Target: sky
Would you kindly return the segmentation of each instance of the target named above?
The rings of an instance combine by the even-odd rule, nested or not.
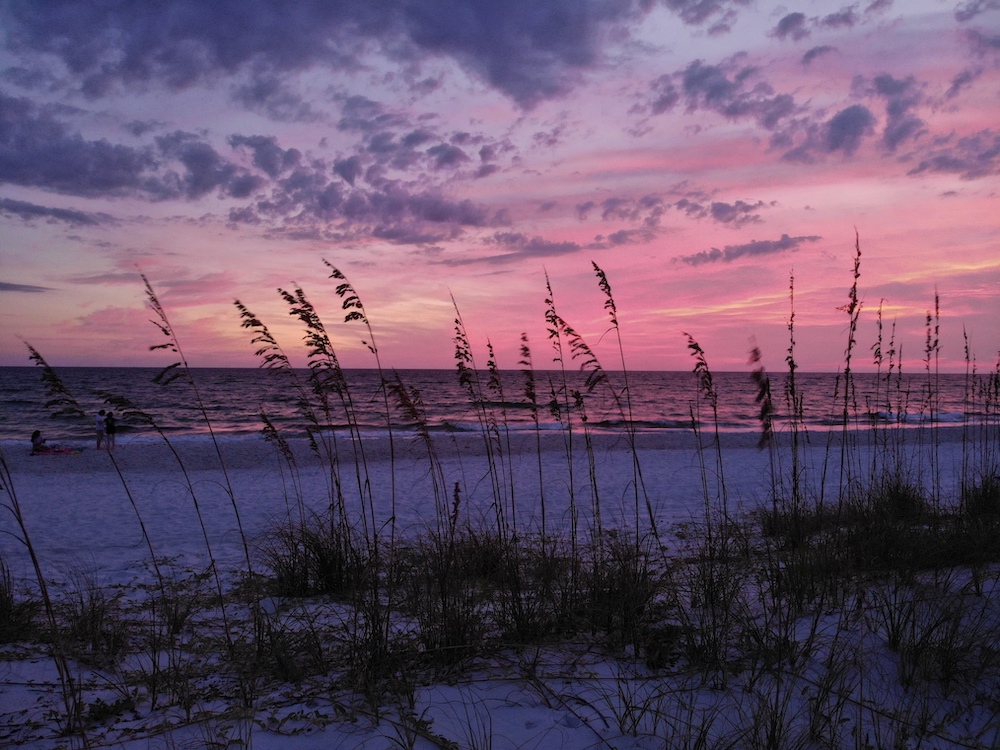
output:
[[[331,266],[344,274],[364,306],[381,363],[389,368],[454,367],[456,308],[480,367],[492,346],[499,367],[517,369],[523,333],[536,369],[556,366],[546,323],[547,298],[608,369],[690,369],[687,334],[700,344],[712,370],[744,370],[756,345],[769,372],[783,371],[791,341],[801,370],[838,371],[845,366],[856,247],[861,249],[853,369],[873,369],[876,348],[913,371],[926,366],[929,333],[936,368],[963,371],[968,357],[981,372],[996,367],[1000,341],[1000,0],[864,0],[851,4],[802,0],[296,0],[145,0],[141,2],[0,0],[0,365],[29,365],[27,342],[55,366],[160,366],[173,360],[146,304],[144,275],[160,300],[189,366],[258,365],[233,300],[239,300],[265,324],[296,363],[306,363],[302,330],[279,291],[302,289],[319,314],[345,367],[374,366],[363,324],[345,320]],[[606,275],[616,306],[621,351],[594,264]]]

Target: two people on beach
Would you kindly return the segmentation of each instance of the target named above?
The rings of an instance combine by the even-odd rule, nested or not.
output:
[[[102,409],[95,417],[96,446],[99,451],[102,447],[102,445],[106,445],[109,452],[113,451],[115,447],[117,428],[117,421],[113,412],[107,412]]]
[[[100,411],[95,417],[94,425],[96,436],[96,446],[98,450],[105,446],[109,452],[115,451],[117,428],[117,419],[113,412]],[[50,453],[56,453],[77,452],[59,445],[49,445],[38,429],[31,434],[31,455]]]

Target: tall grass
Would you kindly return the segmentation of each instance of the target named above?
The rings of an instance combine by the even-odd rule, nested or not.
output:
[[[263,535],[252,556],[229,481],[225,482],[247,559],[229,584],[217,564],[193,477],[178,451],[172,452],[202,528],[209,569],[177,576],[155,552],[136,498],[130,497],[157,581],[152,590],[117,598],[84,578],[60,600],[50,592],[52,577],[36,554],[13,474],[0,452],[0,485],[32,564],[46,627],[32,628],[32,606],[22,606],[0,560],[0,629],[48,650],[59,675],[63,730],[110,744],[126,740],[106,725],[133,710],[146,713],[149,738],[180,716],[193,723],[211,706],[229,705],[200,724],[213,743],[251,742],[254,722],[271,727],[265,696],[282,706],[323,706],[329,721],[364,718],[383,725],[398,746],[464,741],[441,736],[419,701],[421,686],[484,668],[499,668],[594,734],[595,747],[629,736],[659,747],[747,748],[907,746],[998,746],[1000,725],[983,715],[999,709],[994,688],[1000,684],[1000,612],[995,605],[1000,566],[1000,366],[982,377],[966,340],[965,441],[958,497],[943,485],[938,439],[925,425],[916,432],[933,456],[928,474],[911,462],[903,441],[908,400],[894,322],[887,339],[879,306],[871,399],[858,405],[856,363],[862,307],[859,239],[856,234],[843,371],[832,395],[841,460],[833,489],[825,489],[831,442],[819,470],[807,461],[808,433],[796,353],[795,281],[791,276],[783,417],[760,349],[753,343],[749,363],[770,486],[759,510],[739,511],[719,415],[726,397],[699,342],[684,333],[697,389],[691,411],[702,512],[693,523],[666,529],[654,509],[671,489],[646,485],[617,306],[605,271],[593,264],[621,370],[619,387],[588,340],[558,313],[547,275],[544,317],[557,369],[541,380],[524,335],[519,353],[523,391],[511,388],[488,336],[485,367],[477,367],[471,333],[453,298],[456,371],[478,429],[482,476],[461,474],[450,486],[420,392],[384,368],[368,312],[345,274],[327,262],[345,325],[363,327],[361,342],[376,360],[380,406],[388,433],[388,486],[381,486],[355,392],[318,309],[299,286],[278,293],[302,329],[308,368],[304,378],[268,327],[237,300],[236,309],[257,356],[295,395],[309,456],[322,470],[327,496],[313,498],[300,478],[296,439],[260,404],[263,436],[274,445],[291,481],[284,519]],[[592,423],[598,397],[611,398],[632,465],[619,491],[623,512],[608,512]],[[426,466],[428,484],[424,524],[405,533],[397,528],[397,448],[404,446]],[[552,524],[547,484],[555,474],[541,422],[546,406],[559,427],[556,456],[565,465],[567,524]],[[919,407],[931,419],[940,413],[938,373],[940,300],[935,296],[923,354],[927,386]],[[159,380],[194,379],[163,308],[144,277],[155,323],[179,361],[161,371]],[[79,417],[83,412],[53,369],[31,347],[54,412]],[[119,395],[104,400],[170,443],[153,417]],[[521,448],[510,429],[512,408],[528,409],[533,427]],[[477,516],[469,497],[482,478],[489,506]],[[488,747],[495,730],[482,723],[464,740]],[[522,456],[538,473],[537,489],[520,474]],[[539,517],[522,515],[529,499],[536,499]],[[862,428],[871,436],[870,455],[863,454]],[[571,368],[582,371],[583,387],[575,387]],[[105,650],[101,666],[85,653]],[[94,686],[100,668],[105,692]]]

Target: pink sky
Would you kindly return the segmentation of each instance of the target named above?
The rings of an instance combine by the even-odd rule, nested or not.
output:
[[[253,3],[182,1],[113,11],[70,1],[40,5],[24,0],[0,9],[0,365],[27,365],[27,340],[54,365],[166,365],[169,355],[147,349],[161,340],[146,309],[140,271],[156,289],[192,366],[254,366],[252,348],[231,300],[242,299],[304,364],[300,330],[275,290],[300,285],[321,313],[345,366],[372,366],[358,324],[346,325],[323,259],[342,269],[361,296],[387,367],[453,367],[453,294],[482,364],[491,340],[502,367],[516,368],[521,332],[528,333],[536,367],[552,366],[544,318],[546,273],[560,314],[587,338],[608,369],[620,365],[591,261],[605,270],[615,293],[629,369],[689,369],[684,331],[698,339],[714,369],[743,369],[754,337],[770,371],[782,371],[788,342],[789,279],[795,277],[796,358],[805,371],[843,367],[848,302],[856,231],[862,248],[857,366],[870,366],[879,304],[911,371],[924,360],[927,315],[940,295],[941,367],[962,370],[966,333],[979,369],[993,368],[1000,350],[1000,35],[1000,2],[993,0],[781,4],[724,0],[494,2],[403,0],[372,4],[297,3],[272,16]]]

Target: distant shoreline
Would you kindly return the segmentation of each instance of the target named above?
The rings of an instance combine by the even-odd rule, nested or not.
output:
[[[954,445],[967,437],[975,448],[984,438],[986,429],[992,437],[994,450],[1000,451],[1000,439],[997,428],[974,425],[939,424],[852,429],[845,432],[839,428],[801,430],[798,436],[800,449],[815,452],[839,447],[846,433],[852,446],[865,449],[877,441],[889,440],[892,446]],[[97,450],[92,439],[60,440],[61,445],[82,449],[82,454],[31,456],[29,441],[0,440],[0,451],[14,473],[67,473],[114,470],[104,450]],[[131,470],[176,468],[178,462],[162,437],[146,432],[120,436],[114,459]],[[215,436],[227,469],[255,468],[278,459],[278,450],[258,432]],[[690,429],[636,431],[633,447],[644,454],[662,451],[697,451],[700,442],[702,450],[715,451],[715,432],[703,426],[698,436]],[[217,451],[208,434],[168,434],[168,441],[188,469],[219,469]],[[565,453],[568,434],[562,430],[510,430],[509,451],[522,457],[541,450],[544,454]],[[484,455],[484,434],[469,430],[458,432],[433,432],[431,439],[436,454],[441,460]],[[414,461],[427,461],[424,440],[412,430],[399,430],[392,439],[398,458]],[[760,432],[731,430],[718,433],[722,452],[753,449],[767,454],[768,446],[760,446]],[[594,450],[603,453],[632,451],[629,435],[624,430],[591,432],[590,440]],[[385,430],[362,436],[366,458],[376,461],[389,460],[391,442]],[[298,463],[304,467],[320,462],[304,437],[286,438]],[[780,452],[790,451],[793,437],[788,429],[773,433],[769,447]],[[351,435],[339,431],[335,441],[342,460],[352,457]],[[571,433],[575,452],[582,456],[585,446],[583,429],[577,428]],[[502,453],[508,450],[507,434],[501,429]]]

